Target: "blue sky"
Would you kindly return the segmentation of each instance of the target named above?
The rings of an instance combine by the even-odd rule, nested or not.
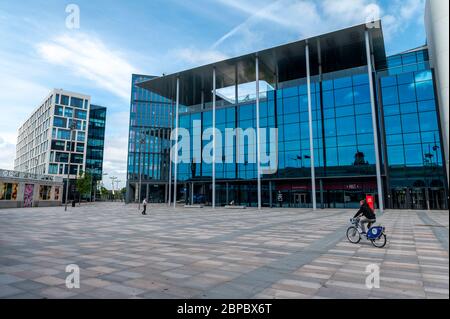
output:
[[[367,16],[382,17],[388,55],[425,44],[425,34],[423,20],[425,0],[222,0],[124,0],[22,1],[0,0],[0,9],[0,148],[0,168],[12,169],[15,152],[16,132],[20,125],[52,88],[59,88],[91,95],[93,103],[108,106],[108,118],[104,168],[108,174],[118,176],[121,181],[125,181],[128,131],[130,79],[132,73],[160,75],[235,56],[364,22]],[[70,29],[66,27],[66,6],[73,3],[80,7],[80,29]]]

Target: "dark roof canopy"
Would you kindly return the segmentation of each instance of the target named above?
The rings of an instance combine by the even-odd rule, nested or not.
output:
[[[264,80],[270,84],[278,83],[306,77],[306,64],[305,47],[308,42],[310,49],[310,67],[312,76],[319,74],[319,61],[322,66],[322,74],[367,65],[365,42],[365,30],[369,31],[371,43],[371,48],[375,63],[376,69],[386,69],[386,56],[381,21],[378,28],[369,28],[364,24],[321,35],[233,58],[152,79],[138,84],[138,86],[174,100],[176,93],[176,78],[180,77],[180,104],[187,106],[201,104],[201,91],[205,92],[204,102],[210,102],[213,88],[212,81],[213,68],[216,68],[217,89],[236,85],[236,80],[240,83],[255,82],[255,58],[257,54],[260,62],[260,80]]]

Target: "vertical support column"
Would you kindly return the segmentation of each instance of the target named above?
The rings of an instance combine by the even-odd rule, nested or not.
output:
[[[177,144],[178,140],[178,127],[179,109],[179,105],[180,85],[180,81],[179,77],[177,77],[176,84],[176,102],[175,123],[175,133],[176,139],[175,143]],[[173,197],[174,197],[173,207],[176,208],[177,198],[177,173],[178,151],[176,147],[174,157],[174,193]]]
[[[310,63],[309,44],[307,41],[305,49],[306,61],[307,81],[307,85],[308,107],[309,127],[310,143],[310,152],[311,172],[312,192],[311,190],[313,205],[313,211],[317,210],[316,190],[315,169],[315,159],[314,148],[313,125],[312,109],[311,96],[311,86]]]
[[[372,69],[372,58],[370,44],[369,32],[367,29],[365,32],[365,41],[367,60],[368,72],[370,91],[371,106],[372,116],[373,134],[375,155],[376,161],[376,172],[377,180],[378,196],[379,208],[380,212],[384,212],[383,191],[381,173],[381,169],[379,149],[378,130],[375,102],[375,98],[373,78]]]
[[[229,184],[227,181],[226,186],[226,205],[229,205]]]
[[[191,196],[190,204],[193,205],[194,205],[194,187],[195,189],[194,184],[194,182],[192,182],[191,185],[191,191],[190,196],[191,194],[190,198]]]
[[[321,205],[321,209],[324,209],[324,196],[323,181],[324,180],[320,179],[320,197]]]
[[[261,194],[261,156],[260,151],[261,147],[260,128],[260,98],[259,75],[259,58],[257,54],[255,59],[256,87],[256,123],[257,145],[257,184],[258,208],[260,211],[262,207]]]
[[[273,194],[272,185],[272,181],[269,181],[269,204],[270,208],[273,208],[273,203],[272,192]]]
[[[216,206],[216,152],[216,136],[215,132],[216,128],[216,69],[214,66],[213,71],[213,111],[212,115],[213,135],[213,146],[212,177],[212,208],[214,209]]]
[[[169,159],[168,163],[169,167],[169,173],[168,192],[168,206],[172,205],[171,204],[172,196],[172,143],[171,139],[170,139],[173,128],[173,120],[174,116],[173,111],[173,103],[171,103],[171,111],[170,115],[171,119],[169,137],[170,144],[169,153]]]

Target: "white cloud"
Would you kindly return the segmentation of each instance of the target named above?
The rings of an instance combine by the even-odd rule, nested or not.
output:
[[[0,136],[0,168],[3,169],[7,169],[11,170],[14,168],[15,148],[15,144],[11,143],[7,141],[12,137],[10,137],[7,139],[3,138],[7,135],[5,133],[4,137]]]
[[[308,0],[279,0],[275,2],[258,2],[259,10],[255,10],[255,3],[250,0],[217,0],[223,5],[232,9],[248,15],[247,19],[222,36],[213,44],[211,48],[241,53],[242,48],[246,51],[260,50],[262,45],[276,45],[281,31],[293,40],[312,36],[366,22],[375,19],[382,18],[386,38],[389,42],[396,33],[406,28],[412,23],[416,23],[423,20],[423,11],[425,0],[396,0],[390,1],[387,7],[382,8],[378,0],[322,0],[318,1]]]
[[[94,82],[96,86],[107,90],[113,94],[129,102],[130,86],[130,78],[132,73],[139,73],[137,69],[132,65],[123,57],[123,53],[114,50],[108,47],[99,39],[90,35],[82,33],[74,33],[72,34],[65,34],[57,37],[51,41],[39,43],[37,47],[38,54],[49,63],[62,66],[70,70],[77,75],[90,81]]]
[[[6,62],[1,55],[0,60],[0,111],[4,114],[0,118],[0,168],[9,169],[13,169],[15,154],[15,146],[17,139],[17,129],[22,124],[29,114],[41,101],[48,93],[49,89],[34,82],[21,77],[26,73],[21,73],[21,69],[19,65],[16,66],[12,61]]]

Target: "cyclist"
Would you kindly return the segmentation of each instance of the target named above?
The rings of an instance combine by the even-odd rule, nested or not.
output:
[[[363,217],[360,221],[360,225],[363,233],[366,234],[365,225],[366,223],[367,225],[367,229],[370,229],[372,225],[376,222],[376,216],[374,212],[367,203],[366,200],[361,200],[360,203],[360,208],[354,217],[355,218],[359,218],[357,217],[363,216]]]

